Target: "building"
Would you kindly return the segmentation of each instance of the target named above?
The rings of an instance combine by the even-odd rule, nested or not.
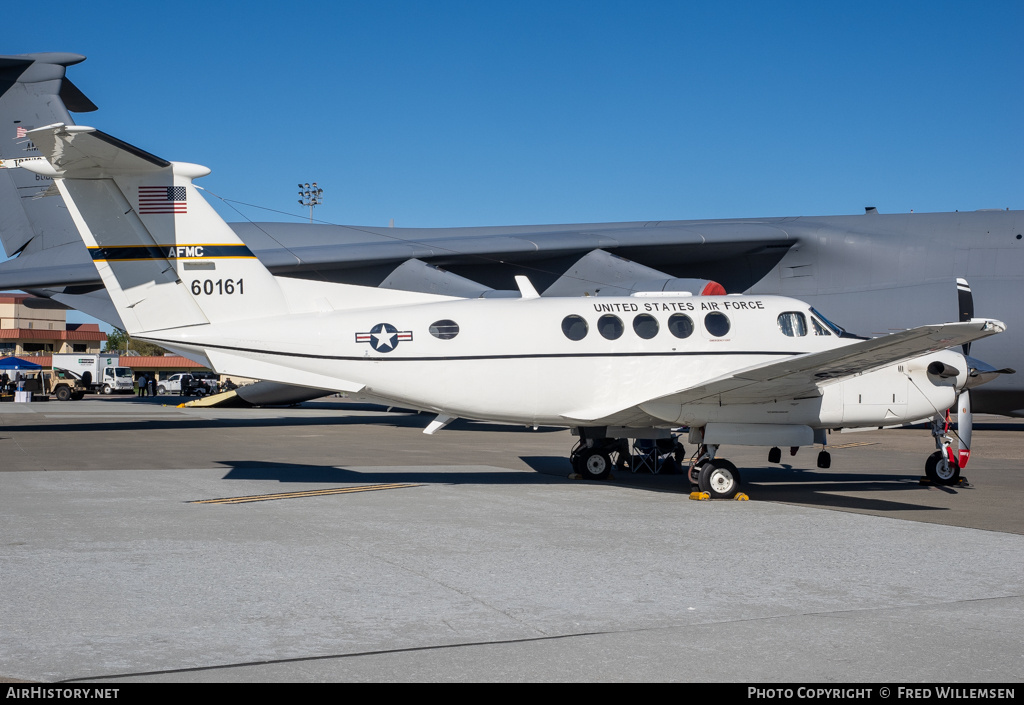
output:
[[[100,352],[108,336],[95,324],[67,324],[65,310],[47,307],[38,307],[32,305],[42,300],[26,294],[0,293],[0,356],[19,356],[48,355],[54,353],[74,353],[95,354]]]
[[[52,366],[52,355],[56,353],[77,353],[95,356],[101,352],[108,337],[96,324],[75,324],[66,322],[66,310],[52,307],[49,301],[21,293],[0,293],[0,359],[12,356],[27,359],[47,369]],[[118,366],[129,367],[136,378],[143,374],[162,380],[177,372],[209,372],[208,368],[185,357],[170,354],[163,356],[143,356],[133,353],[122,355],[115,351],[119,358]]]

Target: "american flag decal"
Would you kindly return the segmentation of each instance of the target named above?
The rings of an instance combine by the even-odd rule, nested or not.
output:
[[[187,214],[186,186],[140,186],[138,198],[139,203],[138,214]]]
[[[18,139],[27,137],[27,128],[18,126],[16,129],[16,139]]]

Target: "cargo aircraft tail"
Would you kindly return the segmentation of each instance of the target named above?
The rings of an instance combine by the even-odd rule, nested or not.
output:
[[[88,112],[98,109],[66,76],[66,68],[84,61],[85,57],[77,54],[52,52],[0,56],[0,129],[7,131],[0,134],[0,159],[5,166],[14,166],[23,159],[38,159],[40,154],[28,133],[38,126],[56,123],[73,124],[70,112]],[[59,198],[42,198],[49,190],[52,184],[49,178],[14,168],[0,170],[0,241],[7,256],[57,247],[71,242],[77,247],[78,236]]]

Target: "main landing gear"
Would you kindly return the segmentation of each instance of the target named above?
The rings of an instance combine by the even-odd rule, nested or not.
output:
[[[688,471],[688,476],[692,484],[698,487],[701,492],[707,492],[712,499],[732,499],[739,491],[742,481],[739,471],[733,463],[723,458],[716,457],[718,445],[700,445]],[[822,449],[817,456],[817,468],[828,469],[831,464],[830,454]],[[781,449],[773,446],[768,455],[769,462],[776,463],[781,460]],[[799,447],[791,447],[790,455],[796,455]]]
[[[688,474],[691,483],[697,486],[701,492],[707,492],[712,499],[731,499],[738,493],[741,482],[741,478],[738,470],[734,464],[723,458],[715,458],[718,449],[717,445],[701,445],[689,467]]]
[[[571,451],[570,459],[574,472],[589,480],[602,480],[607,478],[615,466],[621,467],[628,454],[628,441],[621,439],[602,438],[592,439],[582,438]]]

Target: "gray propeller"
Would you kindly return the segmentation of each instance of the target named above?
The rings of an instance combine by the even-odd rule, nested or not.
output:
[[[958,463],[960,468],[964,468],[969,460],[973,421],[969,391],[966,387],[959,396],[957,406]],[[964,278],[957,278],[957,285],[959,316],[959,322],[966,322],[974,318],[974,306],[973,295],[969,284]],[[969,355],[971,344],[967,343],[962,346],[965,357]]]

